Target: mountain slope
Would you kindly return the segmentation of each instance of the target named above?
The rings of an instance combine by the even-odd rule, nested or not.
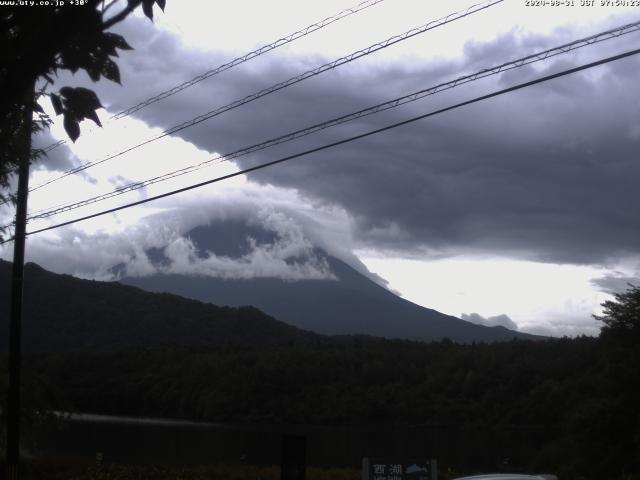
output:
[[[294,281],[275,278],[218,278],[213,276],[164,273],[138,277],[123,277],[122,283],[139,287],[152,292],[168,292],[210,303],[233,306],[252,305],[289,324],[307,330],[328,335],[361,334],[426,341],[448,338],[458,342],[487,341],[501,341],[516,338],[534,339],[539,337],[509,330],[503,327],[489,327],[478,325],[414,304],[395,295],[360,273],[346,263],[317,248],[312,252],[328,265],[335,279],[310,279]],[[226,240],[216,232],[226,229],[223,225],[195,228],[188,235],[200,258],[206,259],[208,254],[234,256],[232,250],[247,252],[237,247],[243,242],[237,236],[241,231],[234,225],[235,238]],[[160,249],[155,249],[148,257],[154,264],[167,266],[170,262]],[[257,233],[253,230],[250,236],[254,245],[261,243],[255,239],[260,238],[267,244],[274,239]]]
[[[282,323],[251,307],[237,309],[211,305],[173,295],[149,293],[136,288],[115,283],[84,280],[67,275],[60,275],[47,271],[35,264],[29,262],[25,267],[23,344],[26,351],[37,352],[81,350],[113,350],[130,347],[142,347],[172,344],[186,346],[205,346],[223,343],[246,344],[284,344],[291,341],[314,340],[317,336]],[[0,260],[0,338],[8,339],[8,315],[11,263]],[[6,350],[9,342],[1,341],[0,351]]]

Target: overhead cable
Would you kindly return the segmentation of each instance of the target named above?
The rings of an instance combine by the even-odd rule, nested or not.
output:
[[[494,66],[482,69],[475,73],[459,77],[455,79],[342,116],[320,123],[225,154],[215,156],[208,160],[144,180],[121,186],[112,191],[91,197],[80,201],[67,203],[33,212],[27,220],[47,218],[57,214],[72,210],[130,192],[144,188],[150,185],[184,175],[221,162],[230,160],[318,132],[325,129],[400,106],[474,81],[537,62],[584,47],[640,30],[640,21],[633,23],[624,25],[584,38]]]
[[[240,99],[165,130],[160,134],[100,160],[87,162],[75,168],[68,170],[58,177],[33,187],[30,191],[34,191],[68,176],[85,170],[89,168],[120,156],[153,142],[210,119],[221,114],[313,77],[370,54],[438,27],[463,18],[503,2],[505,0],[488,0],[471,6],[464,10],[452,13],[437,20],[431,21],[424,25],[409,30],[401,34],[393,36],[385,40],[321,66],[305,72]]]
[[[352,7],[343,10],[338,13],[306,27],[250,52],[198,75],[191,79],[151,97],[113,115],[110,119],[117,120],[130,115],[150,105],[173,95],[202,81],[280,47],[312,33],[340,20],[384,1],[385,0],[366,0]],[[50,151],[68,142],[65,140],[60,140],[44,148],[46,152]]]
[[[362,2],[355,6],[344,10],[319,22],[315,23],[246,54],[197,76],[192,79],[154,96],[129,108],[115,114],[112,118],[119,119],[129,115],[165,98],[169,97],[204,80],[277,48],[323,28],[324,27],[372,6],[373,6],[385,0],[368,0]]]
[[[66,226],[143,204],[215,183],[282,163],[314,153],[348,143],[409,124],[414,122],[462,107],[558,78],[601,65],[639,54],[640,49],[635,49],[553,74],[544,76],[462,102],[399,122],[361,134],[291,155],[219,177],[168,192],[110,209],[25,233],[28,235],[32,235]],[[3,244],[14,240],[10,238],[1,242]]]

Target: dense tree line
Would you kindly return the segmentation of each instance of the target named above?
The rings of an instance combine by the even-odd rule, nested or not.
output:
[[[340,424],[365,422],[499,424],[539,425],[559,422],[575,412],[575,406],[584,398],[596,399],[607,395],[601,384],[607,368],[599,343],[591,338],[488,344],[460,345],[445,341],[427,344],[415,342],[349,337],[309,343],[304,341],[265,347],[229,344],[211,348],[183,347],[152,348],[94,354],[80,353],[31,357],[32,366],[38,374],[65,391],[77,410],[101,413],[183,418],[216,421],[272,421],[292,423],[321,423]]]
[[[170,295],[153,294],[117,284],[92,282],[52,274],[29,264],[30,286],[25,292],[27,311],[24,336],[30,352],[25,361],[25,412],[56,410],[245,423],[343,425],[424,425],[439,428],[469,428],[518,432],[527,468],[567,474],[563,477],[621,478],[640,471],[640,289],[634,287],[604,305],[601,337],[459,345],[450,341],[426,343],[364,337],[325,337],[290,327],[253,308],[218,307]],[[0,334],[6,327],[6,318],[0,310]],[[0,385],[5,381],[6,364],[1,365]],[[0,289],[0,304],[5,304],[6,289]],[[0,261],[0,274],[8,270],[8,263]],[[542,433],[527,443],[528,432]]]
[[[540,342],[513,341],[504,343],[461,345],[446,341],[427,344],[414,342],[352,337],[316,341],[292,341],[283,345],[221,345],[214,347],[172,347],[97,353],[53,354],[29,358],[31,374],[56,386],[54,398],[66,403],[59,408],[106,414],[182,418],[235,423],[254,422],[335,425],[431,425],[435,427],[538,430],[545,432],[545,441],[521,446],[529,455],[529,467],[582,475],[587,478],[638,471],[638,410],[629,397],[638,385],[625,386],[611,372],[616,369],[605,341],[592,338],[563,339]]]

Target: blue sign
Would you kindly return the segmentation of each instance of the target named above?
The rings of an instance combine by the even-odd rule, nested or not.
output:
[[[396,459],[366,458],[363,461],[363,480],[437,480],[437,468],[435,460],[416,460]]]

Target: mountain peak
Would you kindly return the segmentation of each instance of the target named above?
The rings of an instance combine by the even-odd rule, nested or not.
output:
[[[155,292],[168,292],[209,303],[234,306],[253,305],[272,316],[298,328],[328,335],[367,335],[428,341],[450,338],[458,342],[509,340],[513,338],[537,338],[531,335],[505,329],[497,329],[474,324],[412,303],[399,297],[340,259],[315,246],[298,231],[260,227],[241,222],[225,222],[195,228],[163,248],[146,253],[154,269],[153,273],[140,276],[128,275],[121,282]]]

